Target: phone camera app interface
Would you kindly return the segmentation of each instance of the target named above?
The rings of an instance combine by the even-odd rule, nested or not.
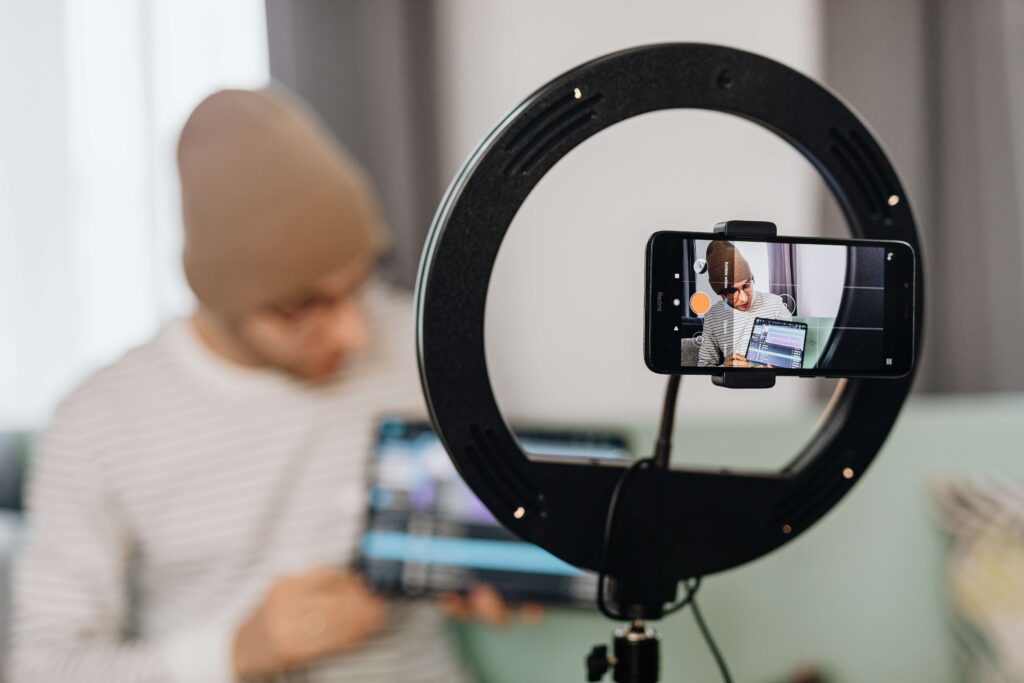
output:
[[[690,239],[683,239],[683,260],[677,280],[682,292],[678,324],[674,326],[679,338],[681,367],[708,367],[873,370],[884,365],[883,307],[886,252],[883,247]]]

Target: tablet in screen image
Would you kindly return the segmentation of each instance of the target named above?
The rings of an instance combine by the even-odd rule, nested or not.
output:
[[[746,357],[749,362],[762,366],[770,365],[776,368],[797,369],[802,368],[808,326],[804,323],[762,318],[756,318],[748,344]]]

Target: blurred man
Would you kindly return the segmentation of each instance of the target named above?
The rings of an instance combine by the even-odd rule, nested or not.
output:
[[[792,315],[780,296],[754,289],[754,278],[748,262],[733,243],[723,240],[712,240],[707,248],[706,257],[710,287],[722,298],[712,306],[704,316],[703,337],[699,352],[698,366],[752,367],[745,356],[755,319],[759,317],[777,320],[791,320]]]
[[[364,512],[364,468],[376,415],[420,408],[409,301],[367,280],[385,241],[375,197],[363,173],[309,112],[282,92],[222,91],[201,102],[184,127],[178,149],[185,229],[184,268],[199,305],[192,316],[167,324],[154,339],[91,376],[60,405],[40,448],[28,494],[30,533],[17,573],[12,672],[15,683],[228,683],[294,672],[300,681],[459,681],[463,676],[434,605],[387,605],[343,568],[353,556]],[[450,610],[503,619],[503,605],[493,592],[477,591],[467,603],[449,597]]]

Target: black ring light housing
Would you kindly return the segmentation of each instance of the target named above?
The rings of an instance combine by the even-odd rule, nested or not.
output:
[[[484,317],[489,280],[501,242],[521,204],[547,171],[580,143],[616,123],[647,112],[683,107],[731,113],[763,126],[793,145],[818,169],[840,205],[854,237],[904,240],[916,249],[915,349],[920,349],[923,283],[919,241],[909,202],[891,163],[867,127],[841,100],[815,81],[777,62],[744,51],[712,45],[681,43],[638,47],[602,57],[567,72],[536,91],[497,125],[462,168],[438,208],[420,267],[417,289],[418,347],[421,378],[434,426],[462,477],[504,526],[571,564],[629,580],[680,580],[733,568],[772,551],[809,528],[850,490],[883,445],[910,388],[913,375],[898,379],[852,379],[841,381],[817,432],[793,461],[777,473],[747,473],[735,471],[638,469],[620,501],[611,555],[605,567],[602,542],[608,502],[623,467],[528,460],[503,418],[492,391],[485,358]]]

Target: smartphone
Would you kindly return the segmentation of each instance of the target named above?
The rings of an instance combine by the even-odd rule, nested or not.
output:
[[[729,238],[713,233],[661,231],[649,238],[646,250],[645,321],[645,362],[652,371],[664,374],[716,374],[728,369],[770,369],[781,375],[844,377],[904,377],[914,364],[915,254],[911,245],[901,241],[843,240],[789,237]]]

